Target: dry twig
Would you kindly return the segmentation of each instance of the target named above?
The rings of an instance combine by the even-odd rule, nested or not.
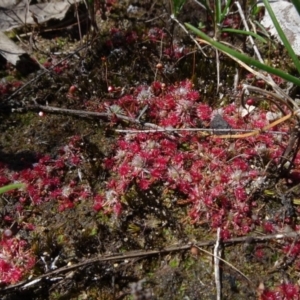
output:
[[[100,256],[94,258],[88,259],[73,265],[69,266],[68,265],[60,268],[41,275],[34,279],[30,280],[26,280],[10,286],[6,287],[0,289],[0,294],[7,293],[8,291],[12,291],[20,289],[25,289],[35,285],[43,280],[50,280],[54,276],[66,273],[79,268],[87,266],[91,264],[106,262],[119,261],[137,258],[145,258],[150,256],[161,255],[169,253],[188,250],[192,247],[196,247],[203,252],[213,255],[208,251],[200,247],[208,246],[212,246],[216,244],[215,239],[210,241],[206,241],[194,243],[188,243],[184,245],[171,246],[160,250],[140,251],[134,251],[123,254],[111,254]],[[295,239],[300,237],[299,232],[294,231],[292,232],[284,233],[267,235],[263,236],[251,236],[239,237],[226,240],[222,241],[222,245],[230,245],[235,243],[256,242],[263,242],[274,239],[277,240],[288,238],[293,238]],[[235,270],[251,283],[251,282],[242,272],[237,269],[231,264],[220,257],[217,258],[225,263]]]

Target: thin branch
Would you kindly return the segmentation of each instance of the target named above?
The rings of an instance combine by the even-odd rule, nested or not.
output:
[[[203,132],[203,136],[213,136],[215,132],[227,132],[231,130],[229,129],[221,129],[201,128],[163,128],[159,129],[140,130],[132,129],[118,129],[114,130],[117,132],[124,133],[134,133],[132,134],[139,133],[148,133],[167,132],[179,132],[183,131],[198,132]],[[265,131],[264,133],[275,135],[287,135],[290,133],[279,131]],[[241,132],[246,132],[253,133],[253,129],[231,129],[232,133],[232,136],[234,133]],[[220,137],[220,135],[217,136]]]
[[[36,105],[32,105],[27,107],[29,108],[27,109],[34,110],[39,110],[50,113],[54,113],[59,114],[68,115],[85,118],[105,118],[109,119],[113,117],[115,117],[121,120],[129,122],[136,124],[142,125],[146,127],[153,128],[156,130],[162,129],[163,128],[159,126],[151,123],[144,123],[140,121],[137,119],[125,116],[120,114],[95,112],[80,110],[67,109],[50,106]]]
[[[220,234],[221,230],[219,227],[217,230],[217,238],[216,243],[214,249],[214,271],[215,279],[217,294],[217,300],[221,300],[221,289],[220,272],[220,261],[219,257],[221,256],[220,251],[221,253],[220,246]]]
[[[237,272],[251,284],[251,282],[249,278],[239,270],[230,263],[227,261],[218,256],[218,259],[226,264],[231,267],[231,268]],[[202,248],[196,246],[199,250],[209,255],[214,256],[216,255],[212,254],[208,251]]]
[[[113,254],[101,256],[85,260],[76,264],[69,266],[65,266],[60,268],[41,275],[34,279],[30,280],[26,280],[13,285],[8,286],[0,289],[0,293],[4,293],[21,288],[32,286],[39,282],[43,279],[48,279],[52,276],[56,276],[59,274],[65,273],[70,271],[96,263],[118,261],[126,260],[134,258],[145,258],[151,256],[160,255],[180,251],[185,251],[191,249],[191,247],[196,247],[200,250],[211,255],[211,253],[199,247],[210,246],[215,245],[216,241],[211,239],[210,241],[206,241],[194,243],[189,243],[184,245],[172,246],[160,250],[140,251],[134,251],[123,254]],[[293,232],[273,234],[269,235],[259,236],[247,236],[234,238],[222,241],[222,245],[229,245],[237,243],[242,243],[249,242],[247,243],[261,242],[265,242],[269,240],[279,240],[287,238],[300,238],[300,232],[293,231]],[[234,269],[250,282],[250,281],[242,272],[238,270],[228,262],[219,257],[220,260],[230,266]]]
[[[296,102],[279,87],[273,80],[269,80],[268,76],[266,76],[262,73],[255,70],[248,65],[243,62],[237,58],[233,56],[228,53],[226,53],[226,55],[235,61],[240,65],[253,74],[259,78],[263,80],[268,84],[280,95],[281,95],[282,99],[283,100],[290,103],[294,106],[295,109],[299,110],[299,108],[300,108]],[[205,44],[210,45],[210,43],[202,39],[198,38],[196,40],[200,42]]]
[[[214,137],[225,138],[231,138],[238,139],[245,138],[258,135],[262,133],[264,133],[273,127],[278,125],[290,119],[294,114],[292,113],[289,114],[283,117],[260,129],[255,130],[249,133],[239,134],[231,135],[233,134],[218,135]]]
[[[178,19],[172,14],[171,17],[171,19],[175,21],[180,27],[194,42],[198,48],[202,53],[206,58],[207,56],[204,52],[202,48],[195,38],[190,34],[184,26],[184,25],[180,23]]]
[[[37,75],[37,76],[25,83],[13,93],[7,98],[6,99],[6,100],[10,100],[11,99],[26,87],[37,80],[39,78],[53,69],[57,66],[74,55],[78,53],[83,49],[89,46],[90,44],[84,45],[78,48],[73,52],[69,54],[54,65],[52,65],[49,69],[45,69]]]
[[[238,1],[234,1],[235,4],[241,17],[241,19],[246,30],[246,31],[250,32],[243,10],[241,7],[240,3]],[[249,35],[249,39],[251,44],[258,59],[261,63],[265,63],[264,62],[258,49],[251,35]],[[270,83],[271,81],[273,85],[277,85],[276,84],[270,74],[267,74],[267,77]],[[280,92],[278,88],[274,89],[278,94],[282,95],[281,90]]]
[[[297,126],[291,131],[290,136],[288,144],[280,160],[279,164],[277,168],[281,174],[286,173],[284,174],[289,174],[291,169],[294,165],[294,162],[300,146],[300,141],[299,136],[300,138],[299,131],[299,127]]]
[[[277,103],[279,102],[290,109],[291,112],[293,112],[293,107],[294,103],[291,103],[291,104],[283,99],[282,98],[282,97],[277,94],[271,92],[257,87],[245,84],[243,84],[243,88],[241,96],[241,104],[245,109],[246,105],[244,99],[244,95],[246,90],[251,91],[269,96],[266,100],[271,102],[275,104],[279,110],[280,110],[284,113],[281,106]],[[276,100],[273,99],[274,97]],[[277,100],[278,102],[277,102],[275,101]]]
[[[246,31],[249,32],[250,32],[250,30],[248,26],[248,24],[245,17],[243,10],[241,7],[240,3],[237,1],[233,3],[237,6],[237,8]],[[261,63],[264,63],[260,53],[254,41],[252,36],[250,35],[249,34],[249,39],[251,44],[258,59]],[[273,81],[273,80],[269,75],[269,79]]]
[[[66,109],[51,106],[33,105],[27,107],[32,110],[40,110],[45,112],[76,116],[86,118],[110,118],[115,117],[122,120],[136,124],[154,129],[146,131],[144,130],[115,130],[118,132],[136,133],[141,132],[161,132],[168,133],[166,132],[187,131],[203,131],[203,136],[209,136],[217,138],[244,138],[261,134],[261,133],[286,134],[282,132],[268,132],[268,130],[277,125],[291,118],[298,111],[289,114],[281,118],[262,128],[263,129],[251,130],[249,132],[242,134],[236,134],[234,133],[240,131],[244,132],[248,130],[232,129],[232,134],[217,135],[213,134],[216,132],[220,132],[224,131],[228,132],[228,129],[211,129],[199,128],[177,129],[173,129],[163,128],[159,126],[152,123],[142,122],[137,119],[129,117],[119,114],[94,112],[89,111]]]
[[[283,134],[287,134],[282,132],[268,132],[268,130],[277,125],[287,120],[293,116],[292,113],[285,116],[275,121],[261,129],[253,130],[249,132],[242,134],[234,134],[234,132],[238,132],[240,131],[244,132],[250,130],[236,129],[232,129],[232,134],[218,135],[214,135],[214,132],[228,131],[228,129],[211,129],[199,128],[177,129],[173,129],[163,128],[155,124],[146,122],[144,123],[134,118],[129,117],[119,114],[94,112],[81,110],[77,110],[67,109],[49,106],[33,105],[28,107],[29,109],[34,110],[40,110],[45,112],[76,116],[86,118],[110,118],[115,117],[122,120],[136,124],[155,129],[146,131],[144,130],[115,130],[118,132],[136,133],[141,132],[161,132],[168,133],[166,132],[187,131],[203,131],[203,136],[209,136],[219,138],[244,138],[257,135],[262,133]],[[213,132],[211,134],[207,132]]]
[[[232,129],[232,133],[228,134],[220,135],[215,135],[214,132],[220,132],[224,131],[228,132],[228,129],[202,129],[197,128],[179,129],[170,129],[166,128],[160,129],[155,132],[162,131],[166,132],[171,131],[181,131],[185,130],[196,131],[203,131],[203,136],[209,136],[215,138],[221,138],[226,139],[224,138],[238,139],[245,138],[258,135],[264,133],[271,133],[268,130],[288,120],[298,112],[297,110],[296,112],[288,114],[266,126],[261,129],[251,130],[250,131],[250,132],[239,134],[235,134],[235,132],[241,131],[238,129]],[[133,133],[142,132],[146,132],[148,131],[128,130],[117,130],[115,131],[122,132],[128,132]],[[213,133],[211,134],[205,131],[209,131]],[[247,130],[241,130],[244,132]],[[148,132],[150,132],[149,129]]]

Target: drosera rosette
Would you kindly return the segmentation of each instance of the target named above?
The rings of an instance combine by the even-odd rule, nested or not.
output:
[[[5,223],[10,224],[16,221],[15,213],[19,214],[18,226],[23,228],[26,227],[26,221],[23,217],[25,207],[36,206],[40,205],[45,202],[54,201],[58,206],[59,211],[74,207],[78,201],[84,201],[92,198],[92,190],[89,184],[85,178],[82,171],[85,158],[83,150],[84,143],[80,137],[76,136],[69,139],[69,143],[59,149],[55,157],[47,155],[41,156],[37,156],[34,163],[30,166],[18,171],[13,170],[3,163],[0,167],[0,176],[1,182],[6,183],[11,182],[24,184],[24,188],[8,192],[5,196],[10,198],[9,205],[15,209],[9,209],[4,217]],[[21,218],[24,221],[20,222]]]
[[[258,299],[265,300],[294,300],[299,299],[299,285],[296,283],[289,282],[285,282],[273,288],[266,288],[262,282],[260,285],[258,291]]]
[[[161,40],[165,38],[166,37],[166,33],[161,29],[157,27],[153,27],[149,29],[144,38],[145,40],[149,40],[154,43],[161,42]]]
[[[278,163],[286,146],[287,138],[280,133],[274,134],[267,132],[241,139],[222,138],[192,132],[187,128],[207,128],[216,114],[220,115],[232,128],[232,134],[239,129],[250,131],[263,128],[271,122],[266,111],[256,108],[243,115],[240,107],[233,103],[222,108],[215,110],[207,104],[201,102],[199,92],[193,89],[193,84],[189,81],[184,81],[164,88],[157,96],[150,93],[150,88],[145,87],[137,88],[138,92],[121,98],[115,101],[113,105],[118,105],[130,116],[137,116],[147,103],[148,107],[143,116],[146,121],[167,129],[187,129],[179,132],[143,132],[133,133],[129,131],[123,135],[119,136],[114,156],[106,159],[105,163],[110,171],[113,179],[107,183],[109,192],[98,196],[95,206],[107,212],[112,212],[117,208],[120,213],[120,205],[124,196],[132,186],[142,191],[151,190],[159,185],[163,187],[164,191],[169,190],[174,195],[178,194],[181,199],[185,197],[185,202],[190,204],[189,216],[192,222],[200,224],[206,224],[213,230],[220,226],[223,230],[223,237],[229,238],[232,234],[239,235],[245,235],[254,229],[258,221],[252,218],[252,212],[258,203],[252,199],[252,195],[264,183],[266,176],[265,167],[269,162]],[[280,125],[275,129],[280,131]],[[143,101],[139,98],[143,94]]]
[[[34,266],[36,262],[36,259],[34,255],[28,247],[26,241],[16,237],[7,237],[3,234],[0,240],[0,284],[12,284],[16,283],[26,276]]]
[[[185,45],[179,45],[181,44],[177,41],[173,41],[172,45],[164,50],[164,55],[168,57],[170,59],[174,59],[178,60],[188,53],[188,50]]]
[[[4,163],[0,163],[0,179],[3,184],[13,182],[23,183],[25,188],[17,189],[5,193],[5,198],[6,208],[3,212],[2,227],[7,229],[0,230],[0,284],[13,284],[18,282],[23,279],[35,265],[36,259],[27,242],[18,235],[18,231],[35,231],[35,221],[31,219],[30,212],[34,210],[33,206],[38,206],[46,202],[53,201],[57,208],[58,212],[75,207],[76,202],[91,200],[93,197],[92,189],[80,171],[85,158],[83,148],[84,144],[82,140],[79,136],[71,137],[67,144],[59,149],[54,157],[47,155],[41,156],[37,156],[34,163],[21,170],[16,171],[11,169]]]

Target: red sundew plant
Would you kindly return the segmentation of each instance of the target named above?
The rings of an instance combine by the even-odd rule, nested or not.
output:
[[[116,28],[112,28],[110,31],[110,39],[106,42],[107,46],[114,47],[116,47],[115,48],[124,46],[125,42],[127,44],[131,44],[135,42],[138,38],[138,36],[136,32],[132,31],[124,31],[120,29]]]
[[[23,83],[19,81],[8,82],[7,83],[5,79],[0,83],[0,95],[3,95],[8,94],[13,92],[21,86],[22,86]]]
[[[184,56],[184,55],[188,53],[187,48],[186,50],[185,46],[181,46],[174,42],[172,46],[167,48],[164,50],[164,54],[169,58],[179,59]]]
[[[6,197],[10,197],[11,202],[15,209],[7,211],[2,220],[2,225],[14,225],[23,230],[31,231],[35,231],[35,225],[31,223],[27,223],[23,212],[25,207],[29,205],[39,205],[44,202],[49,201],[56,201],[58,204],[58,212],[73,207],[77,201],[88,199],[92,196],[91,190],[88,184],[81,184],[80,171],[79,173],[80,165],[83,159],[82,148],[82,142],[80,138],[76,136],[71,138],[68,144],[59,150],[57,158],[52,158],[49,156],[43,156],[39,158],[37,162],[33,164],[31,168],[27,168],[20,171],[13,171],[3,163],[0,164],[0,176],[1,186],[11,182],[23,182],[27,188],[23,189],[6,192]],[[21,280],[30,270],[35,264],[35,257],[31,251],[27,249],[26,241],[14,236],[11,229],[3,230],[3,235],[0,241],[0,283],[7,284],[12,284]],[[73,179],[66,179],[66,175],[74,171]],[[116,205],[116,214],[118,213]]]
[[[66,70],[69,68],[68,62],[66,61],[64,61],[58,64],[58,59],[54,57],[53,57],[43,64],[45,68],[49,69],[52,68],[53,68],[53,71],[57,74],[61,74]]]
[[[5,238],[5,237],[0,240],[0,283],[11,284],[15,283],[21,280],[23,276],[29,272],[31,268],[35,265],[35,258],[31,251],[26,249],[26,242],[17,238]]]
[[[216,135],[208,136],[200,132],[187,131],[145,132],[120,134],[113,155],[104,160],[104,165],[112,174],[103,192],[95,195],[88,184],[81,182],[80,168],[84,158],[81,138],[76,136],[70,139],[69,143],[59,150],[56,157],[42,156],[31,167],[18,171],[12,171],[4,163],[0,163],[0,185],[16,182],[25,183],[27,189],[10,191],[7,195],[14,199],[15,210],[20,218],[17,222],[11,211],[3,216],[2,224],[10,226],[16,221],[19,229],[34,230],[36,225],[27,223],[23,216],[24,207],[30,205],[39,205],[46,201],[57,201],[59,211],[74,207],[77,201],[93,198],[93,208],[97,211],[102,211],[118,216],[122,215],[122,201],[131,187],[143,192],[160,187],[162,191],[161,200],[166,195],[172,195],[174,201],[189,203],[189,217],[193,223],[206,224],[212,231],[221,226],[223,239],[227,239],[234,235],[244,235],[253,230],[256,225],[262,225],[266,233],[275,232],[275,226],[270,222],[263,223],[257,218],[252,218],[252,211],[257,205],[251,193],[261,186],[265,179],[264,166],[271,161],[277,163],[281,157],[286,145],[286,137],[281,134],[273,135],[266,133],[244,139],[222,139]],[[156,81],[150,86],[138,86],[132,94],[124,96],[117,100],[103,103],[100,109],[108,113],[124,115],[133,118],[140,117],[140,121],[154,124],[168,129],[208,128],[214,117],[220,115],[232,128],[232,132],[236,129],[252,129],[261,128],[269,124],[266,112],[257,108],[243,116],[241,107],[232,104],[217,110],[202,102],[200,96],[190,81],[184,81],[174,85],[167,87]],[[26,248],[25,242],[16,237],[10,236],[0,240],[0,282],[11,283],[18,282],[35,263],[34,257]],[[300,255],[299,246],[296,242],[292,247],[283,247],[283,252],[294,257]],[[283,126],[277,126],[276,130],[286,131]],[[294,177],[298,178],[298,170],[293,170]],[[115,114],[110,123],[118,121]],[[144,114],[139,116],[145,107]],[[275,291],[282,294],[283,290]],[[297,155],[296,162],[300,159]]]
[[[299,286],[295,284],[289,283],[283,283],[277,287],[272,290],[267,289],[260,295],[259,299],[264,300],[298,300],[299,298]]]
[[[265,82],[262,80],[256,77],[255,76],[254,74],[250,73],[249,72],[246,76],[246,79],[248,83],[254,86],[261,87],[259,88],[264,88],[265,86]],[[274,81],[278,86],[282,86],[285,82],[283,79],[275,75],[271,75],[271,76]]]
[[[49,156],[44,156],[39,159],[38,162],[33,164],[31,168],[27,168],[17,172],[9,170],[3,163],[0,169],[0,179],[3,184],[7,184],[9,182],[18,182],[25,183],[26,187],[24,190],[8,192],[13,194],[14,199],[18,199],[19,205],[19,212],[22,213],[22,207],[27,204],[38,205],[44,202],[53,200],[58,201],[60,211],[65,210],[63,209],[74,207],[76,201],[86,199],[92,195],[89,184],[80,184],[81,178],[80,168],[79,168],[82,161],[81,145],[81,139],[78,137],[74,137],[70,140],[69,144],[60,149],[57,158],[52,158]],[[66,180],[66,176],[70,171],[74,172],[74,179]]]
[[[300,244],[299,242],[293,243],[289,242],[283,247],[283,251],[288,255],[292,257],[296,257],[299,256],[300,252]]]
[[[240,26],[240,21],[241,23],[240,16],[235,14],[236,15],[227,16],[224,20],[222,24],[223,27],[226,28],[231,28],[238,29]]]
[[[162,29],[156,27],[152,27],[154,28],[149,29],[147,36],[148,39],[152,42],[160,42],[166,35]]]
[[[132,185],[141,190],[149,190],[155,185],[159,184],[166,190],[177,192],[179,197],[184,197],[191,205],[189,213],[192,222],[208,223],[211,229],[219,227],[223,228],[224,237],[230,237],[230,232],[234,231],[238,235],[244,235],[251,231],[257,223],[251,217],[252,208],[256,206],[256,202],[251,199],[251,194],[255,189],[259,188],[265,179],[263,162],[278,162],[285,148],[285,138],[281,135],[262,134],[244,139],[235,139],[231,140],[205,136],[188,131],[181,131],[176,133],[164,132],[147,132],[133,133],[129,132],[118,138],[115,155],[111,158],[107,159],[105,163],[112,173],[113,179],[108,182],[106,192],[96,198],[94,208],[103,209],[107,212],[120,211],[121,199]],[[214,116],[219,115],[234,129],[248,129],[262,128],[270,123],[266,117],[266,112],[256,109],[242,118],[242,109],[233,103],[221,109],[215,110],[205,103],[201,103],[199,93],[193,89],[191,82],[185,81],[166,88],[159,94],[155,95],[151,87],[140,87],[131,95],[127,95],[112,103],[103,103],[103,110],[107,111],[109,107],[116,107],[126,115],[135,118],[147,104],[148,109],[142,117],[144,122],[150,122],[161,127],[170,129],[183,128],[207,127]]]

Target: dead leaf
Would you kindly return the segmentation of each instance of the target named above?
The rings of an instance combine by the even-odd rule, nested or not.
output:
[[[52,19],[61,20],[64,18],[71,5],[81,1],[79,0],[72,0],[60,1],[53,3],[44,3],[29,5],[31,0],[0,0],[0,54],[9,62],[15,66],[29,63],[32,66],[26,66],[24,71],[35,71],[37,63],[32,60],[26,52],[7,37],[3,32],[11,30],[14,28],[21,27],[27,25],[33,25],[42,24]]]
[[[7,5],[8,0],[0,0],[0,7],[3,7],[0,11],[0,31],[8,31],[14,28],[20,27],[26,25],[31,25],[42,24],[52,19],[62,20],[65,16],[66,13],[72,4],[76,2],[80,2],[80,0],[61,1],[54,3],[43,3],[31,5],[28,5],[26,0],[21,1],[17,4],[13,5]]]

